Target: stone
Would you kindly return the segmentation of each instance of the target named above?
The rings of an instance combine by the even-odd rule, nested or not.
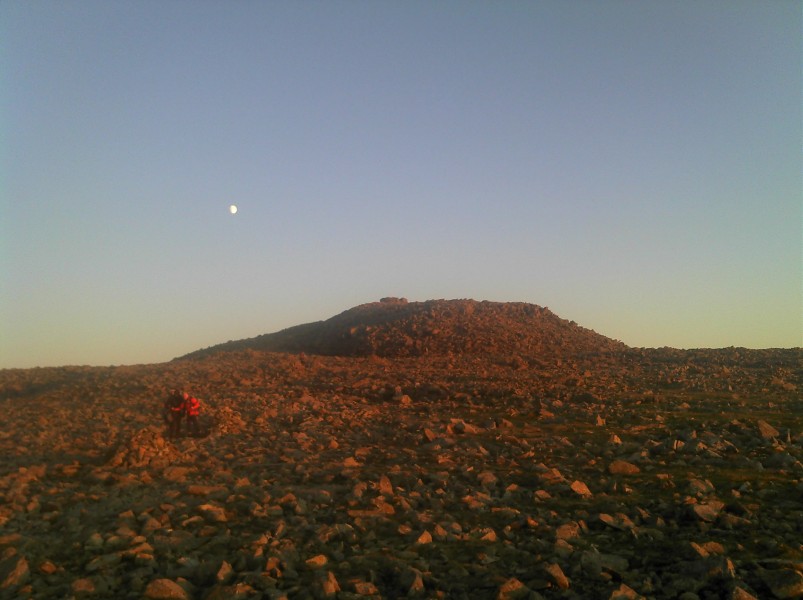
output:
[[[715,522],[724,507],[724,503],[718,500],[710,500],[710,501],[702,503],[690,505],[690,510],[693,516],[698,520],[706,522]]]
[[[208,523],[224,523],[228,521],[225,509],[219,506],[208,504],[201,504],[197,509]]]
[[[419,597],[425,595],[425,586],[422,574],[418,569],[412,567],[407,569],[401,574],[399,582],[402,588],[407,590],[406,597]]]
[[[592,497],[592,493],[585,483],[577,480],[570,485],[570,489],[576,494],[584,498],[588,498]]]
[[[761,437],[767,439],[780,437],[780,432],[774,427],[765,421],[763,420],[758,420],[757,424]]]
[[[498,482],[498,478],[493,472],[489,471],[484,471],[479,473],[477,477],[481,485],[486,489],[494,487]]]
[[[599,559],[601,568],[605,571],[615,574],[621,578],[629,570],[629,562],[627,558],[609,553],[599,553]]]
[[[365,596],[369,597],[378,596],[380,592],[376,585],[371,582],[363,581],[359,580],[355,580],[351,582],[355,593],[361,596]]]
[[[429,531],[425,530],[424,532],[420,534],[416,541],[417,544],[429,544],[433,542],[433,538]]]
[[[560,525],[555,531],[556,538],[559,540],[572,541],[570,540],[578,539],[581,535],[581,528],[579,524],[575,522],[571,522]]]
[[[327,598],[331,598],[336,597],[341,590],[339,583],[337,579],[332,571],[328,571],[325,580],[321,584],[322,597]]]
[[[312,569],[320,569],[328,564],[328,559],[324,554],[320,554],[306,560],[305,562],[308,567]]]
[[[640,468],[635,464],[622,460],[613,460],[608,467],[608,472],[613,475],[632,475],[640,473]]]
[[[609,600],[643,600],[646,598],[639,594],[634,590],[625,584],[623,582],[617,589],[613,591],[609,597]]]
[[[499,588],[496,596],[497,600],[516,600],[529,597],[530,591],[527,586],[514,576],[503,583]]]
[[[152,580],[146,587],[144,594],[144,598],[148,600],[191,600],[191,597],[183,587],[174,581],[164,578]]]
[[[0,563],[0,589],[11,589],[23,586],[30,579],[30,572],[28,562],[25,557],[14,555]]]
[[[81,578],[72,582],[71,587],[73,594],[78,597],[85,597],[95,595],[97,590],[94,581],[90,578]]]
[[[701,497],[715,493],[715,486],[709,481],[695,478],[689,481],[689,493],[694,496]]]
[[[222,563],[215,576],[215,580],[219,583],[224,584],[230,583],[233,578],[235,574],[231,564],[227,561],[225,559]]]
[[[427,442],[433,442],[438,437],[437,435],[432,429],[428,428],[424,428],[423,431],[424,441]]]
[[[610,527],[625,531],[631,531],[636,529],[635,523],[626,515],[622,513],[617,513],[613,516],[602,512],[599,516],[599,520]]]
[[[389,497],[393,497],[393,488],[392,484],[390,480],[386,475],[381,475],[379,482],[379,492],[383,495]]]
[[[799,598],[803,598],[803,572],[793,569],[778,569],[776,570],[762,570],[760,574],[762,580],[770,589],[776,598],[783,600]]]
[[[49,560],[45,560],[40,564],[39,568],[40,572],[41,572],[47,575],[52,575],[60,570],[59,569],[56,564]]]
[[[169,466],[162,471],[162,476],[165,480],[175,482],[182,482],[186,480],[186,477],[190,469],[188,467],[174,466]]]
[[[557,563],[550,563],[545,566],[545,571],[553,583],[559,588],[564,590],[569,589],[570,583],[561,568]]]

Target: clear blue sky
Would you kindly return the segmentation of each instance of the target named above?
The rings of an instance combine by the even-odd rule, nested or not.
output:
[[[532,302],[632,346],[718,347],[787,347],[803,345],[803,161],[801,157],[801,3],[797,1],[532,1],[139,2],[6,0],[0,4],[0,367],[159,362],[207,346],[323,319],[384,296]]]

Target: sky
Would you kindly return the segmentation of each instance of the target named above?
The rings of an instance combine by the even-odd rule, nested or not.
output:
[[[155,1],[6,1],[0,11],[0,368],[156,363],[228,340],[247,338],[331,317],[355,306],[391,295],[417,301],[460,298],[534,303],[611,338],[639,347],[803,347],[802,5],[798,0],[558,1]]]

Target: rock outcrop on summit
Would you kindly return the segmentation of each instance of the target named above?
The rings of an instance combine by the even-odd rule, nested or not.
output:
[[[279,332],[226,343],[192,353],[182,358],[193,358],[217,352],[247,349],[338,356],[355,356],[406,357],[453,354],[498,355],[550,358],[626,350],[626,345],[559,317],[546,308],[526,303],[508,303],[468,300],[433,300],[422,302],[410,302],[402,298],[385,298],[378,302],[360,305],[324,321],[292,327]]]

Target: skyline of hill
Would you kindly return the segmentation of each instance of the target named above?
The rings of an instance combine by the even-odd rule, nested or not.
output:
[[[545,307],[521,302],[498,302],[464,299],[411,302],[404,298],[386,297],[377,302],[361,304],[325,320],[298,325],[276,332],[218,344],[183,355],[179,358],[196,358],[219,352],[249,349],[255,350],[339,356],[413,357],[425,355],[482,354],[561,357],[581,354],[619,351],[629,349],[624,343],[607,337],[558,316]]]

